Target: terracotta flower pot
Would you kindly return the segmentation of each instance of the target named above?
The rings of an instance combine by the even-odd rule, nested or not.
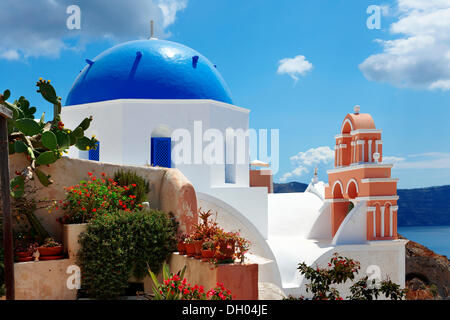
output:
[[[194,257],[195,255],[195,247],[194,243],[186,243],[185,245],[188,258],[189,257]]]
[[[63,250],[62,246],[58,246],[56,247],[38,247],[38,250],[40,254],[40,256],[57,256],[61,255]]]
[[[50,256],[41,256],[40,255],[39,260],[45,261],[43,260],[55,260],[62,259],[65,257],[62,255],[54,255]]]
[[[232,260],[235,252],[235,242],[233,241],[226,241],[222,240],[218,242],[219,250],[215,251],[215,255],[219,261],[230,260]]]
[[[180,255],[182,255],[186,254],[186,246],[184,242],[178,242],[178,251]]]
[[[194,242],[195,253],[195,257],[196,259],[200,259],[202,254],[201,252],[202,248],[203,242],[202,240],[199,240]]]
[[[214,251],[210,249],[206,250],[201,249],[203,250],[201,250],[202,256],[202,261],[206,261],[205,262],[214,257]]]
[[[18,258],[24,258],[29,257],[33,255],[33,251],[29,250],[27,251],[16,251],[15,254]]]
[[[26,262],[33,261],[34,257],[33,259],[33,256],[29,256],[21,257],[17,256],[17,261],[20,262]]]

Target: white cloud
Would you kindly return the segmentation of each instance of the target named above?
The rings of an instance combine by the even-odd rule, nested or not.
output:
[[[149,37],[150,33],[150,19],[155,21],[155,37],[164,38],[168,36],[166,28],[175,22],[177,12],[187,7],[187,0],[136,0],[132,1],[114,0],[102,1],[80,0],[36,0],[30,1],[2,0],[0,6],[0,58],[7,59],[19,59],[23,57],[58,57],[62,50],[79,48],[88,43],[103,38],[107,38],[117,41],[124,41]],[[66,12],[67,7],[74,4],[78,5],[81,10],[81,30],[69,30],[66,25],[66,21],[69,16]]]
[[[432,90],[438,89],[445,90],[450,90],[450,0],[398,0],[397,11],[398,20],[390,26],[390,33],[397,38],[390,40],[376,40],[383,48],[383,53],[370,55],[359,67],[367,79],[374,81],[387,82],[399,87],[408,87]]]
[[[335,153],[330,147],[326,146],[322,146],[317,148],[312,148],[304,152],[300,152],[294,156],[290,157],[291,164],[295,167],[293,170],[281,176],[279,180],[281,182],[285,182],[290,179],[295,178],[299,178],[304,174],[309,173],[312,168],[320,165],[328,169],[332,163],[334,165],[334,159]]]
[[[177,12],[182,10],[186,8],[187,4],[187,0],[161,0],[159,4],[159,8],[160,8],[163,14],[163,27],[167,27],[175,22]]]
[[[293,178],[300,177],[305,173],[309,173],[309,171],[307,168],[300,166],[289,172],[284,174],[279,180],[281,182],[285,182]]]
[[[383,157],[383,162],[395,164],[394,169],[450,169],[450,153],[438,152],[432,152],[430,153],[426,153],[409,155],[405,157]]]
[[[15,50],[7,50],[0,54],[0,58],[2,58],[8,60],[18,60],[19,58],[19,53]]]
[[[296,57],[292,58],[284,58],[279,61],[279,65],[277,71],[278,74],[287,74],[296,81],[298,82],[299,76],[303,76],[309,71],[313,69],[313,64],[306,60],[305,56],[301,55],[297,55]]]
[[[406,160],[404,159],[406,158],[401,157],[391,156],[383,156],[382,161],[385,163],[395,163],[393,164],[398,163]]]

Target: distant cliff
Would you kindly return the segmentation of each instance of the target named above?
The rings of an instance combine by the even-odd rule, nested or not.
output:
[[[398,203],[399,207],[398,218],[398,226],[421,226],[444,225],[450,225],[450,185],[444,186],[413,189],[398,189],[399,200]]]
[[[399,189],[398,194],[400,198],[398,202],[399,207],[398,216],[398,226],[422,226],[445,225],[450,225],[450,185],[445,186],[411,189]],[[274,193],[304,192],[307,188],[307,184],[296,182],[290,182],[281,184],[274,183]]]
[[[279,183],[274,183],[274,193],[287,193],[300,192],[304,192],[306,189],[308,185],[303,183],[297,182],[290,182],[288,183],[283,183],[277,184]]]

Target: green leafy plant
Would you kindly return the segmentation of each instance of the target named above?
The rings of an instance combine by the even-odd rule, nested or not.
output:
[[[129,188],[126,193],[127,196],[131,195],[135,196],[135,202],[140,203],[147,201],[147,195],[150,191],[149,182],[139,175],[134,171],[128,170],[123,170],[121,169],[114,174],[113,180],[117,182],[121,186]]]
[[[339,292],[333,285],[342,284],[349,280],[353,281],[360,268],[359,262],[349,258],[340,256],[336,252],[328,264],[328,268],[314,268],[309,266],[304,263],[300,263],[298,267],[300,271],[310,283],[307,286],[306,291],[313,294],[312,300],[343,300]],[[382,294],[387,298],[393,300],[401,300],[405,295],[405,290],[400,289],[400,286],[388,279],[381,281],[380,285],[377,285],[374,280],[370,283],[367,276],[352,284],[350,288],[351,295],[346,299],[355,300],[372,300],[376,299]]]
[[[402,300],[406,294],[406,290],[401,289],[399,285],[392,282],[390,279],[382,280],[378,285],[375,280],[369,281],[367,276],[354,283],[350,288],[351,296],[347,297],[348,299],[355,300],[376,300],[380,295],[384,295],[387,299],[394,300]]]
[[[82,281],[82,290],[90,297],[100,299],[111,299],[119,297],[127,287],[129,276],[133,274],[138,278],[142,278],[146,273],[149,265],[152,270],[159,271],[163,262],[167,259],[176,243],[175,231],[172,222],[166,213],[158,210],[141,210],[132,212],[121,211],[110,214],[100,215],[91,221],[86,232],[80,236],[81,249],[77,258],[77,264],[81,267]]]
[[[38,88],[37,92],[47,101],[53,104],[53,118],[50,122],[45,122],[45,112],[41,117],[39,121],[35,121],[35,117],[36,107],[30,107],[30,103],[23,96],[11,103],[7,101],[10,96],[10,91],[6,90],[0,96],[0,104],[11,110],[14,116],[7,121],[8,129],[9,154],[24,153],[30,163],[20,173],[19,175],[11,180],[11,193],[12,197],[17,198],[23,196],[25,182],[36,176],[43,186],[49,186],[52,182],[51,177],[39,169],[39,166],[49,165],[55,162],[62,157],[63,153],[66,153],[71,146],[75,146],[81,150],[95,149],[97,141],[94,137],[90,138],[85,136],[85,132],[89,127],[93,117],[86,118],[73,130],[66,129],[61,119],[61,98],[57,96],[55,89],[50,83],[50,80],[46,81],[41,78],[36,84]]]
[[[58,209],[62,207],[65,214],[61,217],[60,222],[64,224],[86,223],[95,218],[106,214],[110,214],[118,210],[131,211],[137,208],[142,208],[142,205],[136,201],[136,196],[128,193],[135,187],[119,186],[117,182],[110,178],[107,178],[106,174],[102,173],[100,177],[96,177],[92,172],[88,172],[89,179],[86,181],[82,181],[77,185],[66,188],[66,199],[55,204],[53,208]]]

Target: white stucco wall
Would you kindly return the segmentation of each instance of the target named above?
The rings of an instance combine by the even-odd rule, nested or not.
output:
[[[250,241],[251,245],[249,253],[249,260],[259,264],[259,282],[269,282],[281,287],[281,279],[279,269],[273,253],[266,240],[251,221],[247,219],[244,215],[231,205],[213,196],[201,192],[197,192],[198,207],[204,210],[211,210],[215,214],[212,218],[216,220],[220,227],[228,231],[239,231],[242,236]]]

